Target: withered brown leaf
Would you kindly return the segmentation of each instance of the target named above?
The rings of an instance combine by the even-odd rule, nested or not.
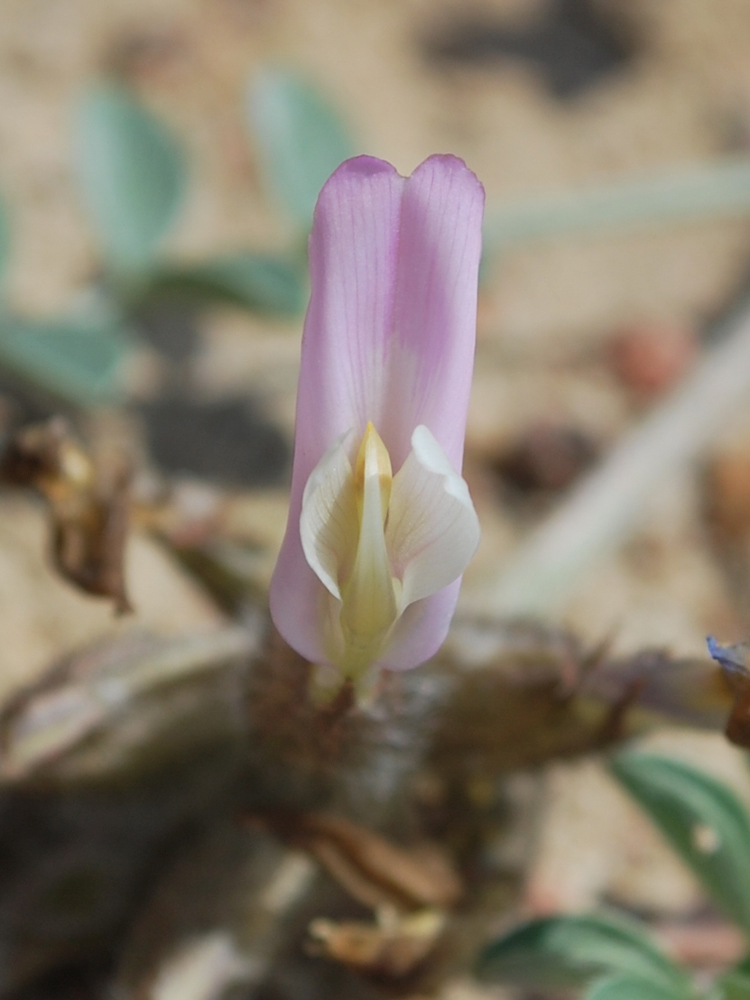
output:
[[[309,929],[311,940],[310,951],[337,961],[359,971],[391,978],[400,978],[412,972],[428,955],[445,927],[445,915],[437,910],[423,910],[400,919],[370,923],[355,921],[337,922],[321,918],[311,922]]]
[[[385,905],[405,913],[426,907],[451,907],[462,895],[462,883],[445,853],[434,843],[422,843],[410,848],[399,846],[366,828],[343,817],[319,812],[272,818],[271,825],[284,839],[310,852],[353,898],[374,909]]]
[[[124,575],[124,555],[128,527],[130,470],[123,464],[106,471],[100,468],[74,438],[66,421],[58,416],[45,422],[24,427],[7,444],[0,463],[0,481],[10,485],[35,487],[49,503],[51,522],[51,547],[54,564],[64,578],[87,593],[112,599],[117,613],[124,613],[132,610],[126,591]]]

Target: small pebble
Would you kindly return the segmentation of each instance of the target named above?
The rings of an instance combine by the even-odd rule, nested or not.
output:
[[[597,459],[599,449],[595,442],[580,429],[548,423],[539,423],[529,427],[517,441],[499,460],[496,467],[506,483],[523,493],[556,492],[567,487]]]
[[[657,396],[674,386],[685,374],[694,362],[698,347],[695,332],[686,325],[652,321],[642,321],[625,327],[613,337],[608,351],[611,367],[621,382],[637,396],[646,400]]]
[[[727,539],[740,539],[750,528],[750,449],[727,452],[715,456],[708,466],[706,478],[706,503],[708,516],[712,525],[716,529]]]

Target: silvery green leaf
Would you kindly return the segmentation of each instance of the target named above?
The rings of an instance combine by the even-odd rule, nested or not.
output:
[[[121,387],[119,381],[123,364],[133,349],[134,343],[123,330],[106,323],[98,324],[62,319],[39,322],[8,317],[0,321],[0,366],[7,367],[20,377],[60,398],[78,405],[88,405],[117,397]]]
[[[83,195],[105,255],[116,270],[128,273],[143,271],[152,262],[159,244],[173,221],[179,207],[185,184],[185,168],[181,152],[174,138],[162,122],[149,112],[124,90],[112,86],[95,89],[84,98],[78,110],[76,155]]]
[[[306,280],[303,268],[284,257],[247,251],[225,254],[200,264],[164,267],[154,273],[146,290],[149,296],[173,292],[194,298],[229,302],[243,307],[253,312],[271,316],[294,317],[301,312],[305,301]]]
[[[609,916],[587,915],[583,916],[556,916],[537,919],[517,927],[485,947],[478,960],[477,972],[483,980],[541,988],[583,986],[596,977],[610,973],[627,972],[657,985],[665,990],[680,991],[685,985],[685,974],[656,948],[643,931],[636,924]]]
[[[10,252],[10,227],[7,210],[4,203],[0,200],[0,283],[4,277]]]
[[[727,915],[746,929],[750,929],[750,821],[744,808],[728,787],[689,765],[652,754],[629,751],[617,755],[610,760],[610,771],[644,809]]]
[[[720,996],[725,1000],[750,1000],[750,955],[748,955],[736,966],[725,973],[718,981],[717,985],[721,992]]]
[[[656,983],[625,973],[608,977],[594,983],[584,996],[584,1000],[675,1000],[688,999],[691,995],[687,985],[680,991],[671,990]]]
[[[355,153],[354,145],[345,125],[335,108],[307,82],[294,75],[278,70],[266,70],[257,77],[248,91],[247,107],[249,120],[267,182],[294,223],[305,232],[310,228],[315,202],[323,184],[340,163]]]

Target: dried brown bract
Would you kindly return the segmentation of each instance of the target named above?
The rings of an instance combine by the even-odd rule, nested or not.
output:
[[[17,433],[7,446],[0,465],[0,481],[12,485],[34,487],[44,495],[50,507],[52,535],[52,553],[55,566],[64,578],[87,593],[112,599],[118,615],[132,610],[126,591],[124,576],[124,556],[128,525],[130,470],[122,463],[111,469],[100,468],[73,437],[65,420],[57,417],[43,423],[27,426]]]
[[[368,829],[343,817],[320,813],[308,813],[295,816],[278,817],[271,821],[275,831],[289,842],[310,852],[353,898],[374,909],[385,906],[399,912],[408,912],[428,907],[451,907],[462,896],[462,884],[447,856],[434,844],[424,843],[408,848],[397,845]]]
[[[423,910],[403,918],[379,919],[377,923],[353,921],[339,922],[318,918],[310,924],[311,951],[340,962],[358,971],[390,978],[400,978],[409,974],[427,957],[445,927],[445,915],[435,910]]]

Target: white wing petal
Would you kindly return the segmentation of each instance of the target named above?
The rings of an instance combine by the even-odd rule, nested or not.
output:
[[[341,600],[339,581],[347,577],[350,569],[346,560],[351,561],[356,550],[358,531],[358,520],[355,497],[352,465],[348,454],[353,431],[349,431],[337,440],[325,454],[313,470],[304,489],[300,522],[300,535],[305,558],[312,569],[331,594]]]
[[[386,540],[394,574],[402,579],[402,608],[435,593],[455,580],[462,574],[477,549],[480,535],[479,523],[465,481],[453,468],[444,452],[427,427],[419,425],[411,437],[412,450],[406,461],[394,478],[386,530]]]

